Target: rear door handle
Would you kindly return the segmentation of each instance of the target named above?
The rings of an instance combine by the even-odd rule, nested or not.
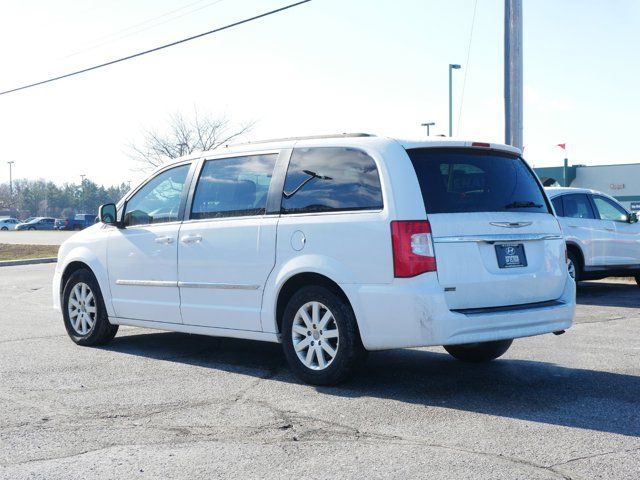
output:
[[[172,237],[168,236],[162,236],[164,237],[159,237],[155,238],[155,242],[157,243],[164,244],[172,244],[174,240]]]
[[[616,230],[612,228],[611,228],[605,228],[606,231],[610,231],[612,232]]]
[[[201,235],[186,235],[181,238],[181,242],[185,244],[199,243],[203,240]]]

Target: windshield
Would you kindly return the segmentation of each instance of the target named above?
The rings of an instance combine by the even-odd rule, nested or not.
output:
[[[418,179],[427,213],[499,212],[504,211],[520,211],[542,213],[549,213],[550,209],[541,188],[535,178],[533,173],[521,158],[500,152],[469,149],[447,149],[424,148],[407,150]]]

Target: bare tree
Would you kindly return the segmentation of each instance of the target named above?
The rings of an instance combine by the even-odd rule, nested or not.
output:
[[[193,118],[185,118],[180,111],[170,116],[168,129],[160,133],[154,130],[147,130],[143,132],[142,144],[130,144],[130,157],[141,163],[142,169],[153,169],[170,159],[200,151],[214,150],[247,133],[253,128],[255,122],[240,124],[234,124],[225,116],[216,118],[209,115],[201,115],[194,109]]]

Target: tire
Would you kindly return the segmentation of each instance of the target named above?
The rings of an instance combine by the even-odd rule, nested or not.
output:
[[[570,275],[574,278],[576,283],[582,280],[583,275],[582,268],[582,264],[581,260],[578,255],[574,250],[568,250],[568,267]]]
[[[315,385],[334,385],[347,379],[364,360],[367,355],[361,341],[355,316],[350,305],[334,292],[324,286],[306,286],[297,291],[288,302],[282,318],[282,337],[284,354],[293,372],[304,382]],[[307,313],[306,318],[302,311]]]
[[[496,359],[504,354],[508,350],[512,343],[513,339],[457,345],[448,345],[444,346],[445,350],[456,359],[466,362],[477,363],[485,362]]]
[[[118,330],[118,325],[113,325],[109,323],[100,288],[92,272],[86,269],[80,269],[71,274],[65,285],[63,292],[62,305],[64,324],[70,338],[77,344],[83,346],[91,346],[104,345],[114,338]],[[74,308],[74,303],[80,304],[80,308]]]
[[[26,230],[33,231],[37,229],[34,227],[30,227]]]
[[[4,226],[6,227],[2,227],[1,230],[4,231],[8,231],[8,227]]]

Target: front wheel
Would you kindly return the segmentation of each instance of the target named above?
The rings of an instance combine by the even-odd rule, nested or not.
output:
[[[321,286],[306,286],[295,293],[285,308],[282,324],[282,338],[284,354],[294,373],[305,382],[316,385],[332,385],[345,380],[365,358],[366,352],[361,342],[355,316],[349,304],[329,289]]]
[[[0,229],[3,231],[8,231],[8,227],[4,226]]]
[[[445,350],[456,359],[466,362],[479,363],[486,362],[497,358],[501,356],[508,350],[512,343],[513,339],[457,345],[448,345],[444,346]]]
[[[37,229],[34,227],[30,227],[26,230],[33,231]]]
[[[84,346],[93,346],[106,344],[113,339],[117,332],[119,326],[109,323],[108,318],[99,286],[92,272],[86,269],[80,269],[71,274],[64,287],[62,305],[64,324],[69,336],[76,344]]]

